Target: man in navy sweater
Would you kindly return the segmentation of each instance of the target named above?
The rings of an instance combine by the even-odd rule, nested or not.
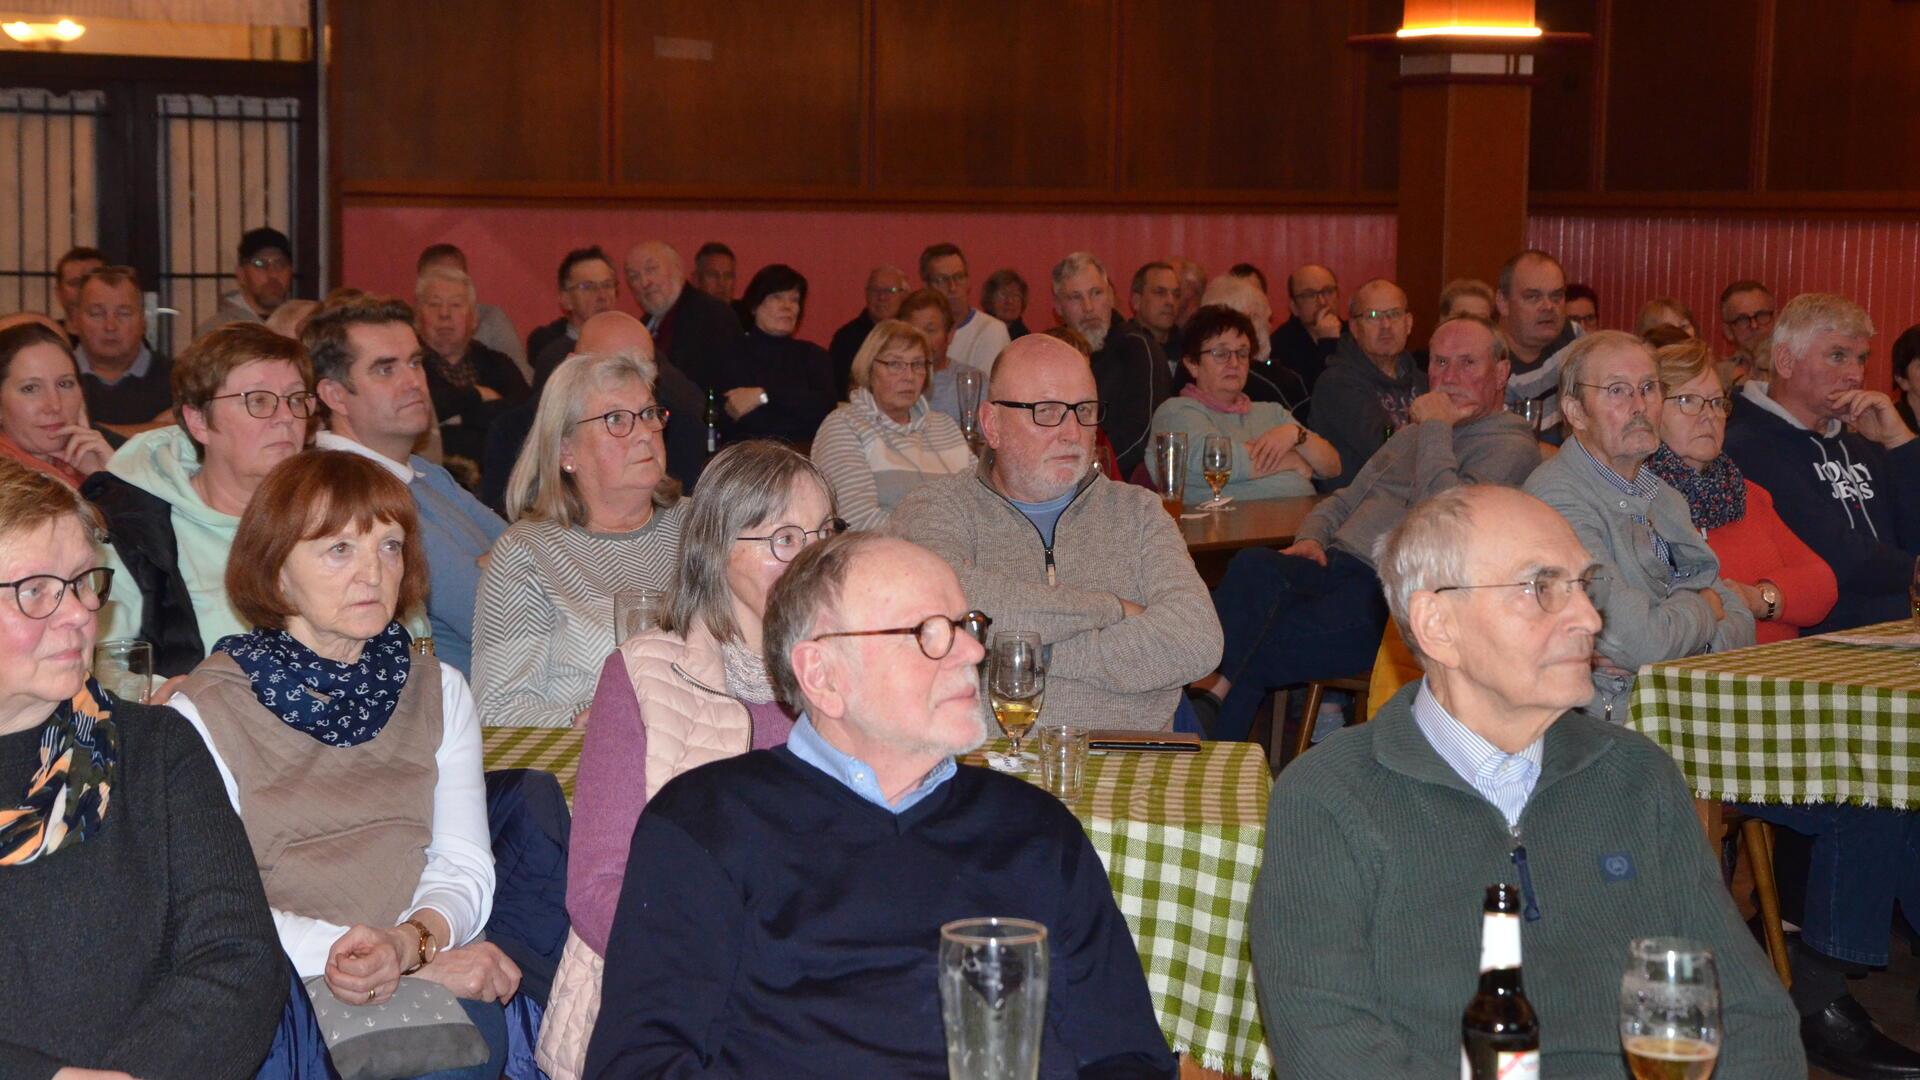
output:
[[[1844,298],[1829,294],[1802,294],[1786,305],[1775,321],[1772,342],[1773,372],[1764,389],[1749,381],[1728,425],[1724,448],[1747,478],[1769,491],[1784,522],[1832,567],[1839,584],[1839,599],[1826,621],[1808,630],[1817,633],[1906,617],[1916,555],[1920,555],[1920,447],[1886,394],[1861,388],[1873,328],[1867,312]]]
[[[664,785],[640,817],[607,951],[602,1006],[587,1056],[586,1077],[947,1077],[937,973],[941,924],[988,914],[1033,919],[1048,927],[1050,962],[1040,1077],[1172,1078],[1177,1067],[1157,1024],[1138,956],[1099,859],[1076,820],[1057,800],[1023,781],[952,761],[986,738],[976,669],[982,645],[956,624],[969,622],[959,581],[940,558],[916,545],[870,533],[850,533],[816,544],[795,560],[770,593],[764,636],[769,682],[784,704],[804,711],[784,748],[749,753],[690,771]]]

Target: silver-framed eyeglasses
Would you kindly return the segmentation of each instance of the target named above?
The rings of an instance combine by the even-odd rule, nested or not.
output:
[[[1648,379],[1636,385],[1623,380],[1611,382],[1604,385],[1580,382],[1573,384],[1578,387],[1602,390],[1612,402],[1623,403],[1636,394],[1641,400],[1650,400],[1659,396],[1663,387],[1657,379]]]
[[[1395,320],[1406,314],[1406,309],[1397,307],[1385,309],[1368,309],[1354,312],[1352,318],[1371,321]]]
[[[1444,586],[1431,590],[1436,594],[1457,591],[1516,588],[1523,589],[1536,600],[1542,610],[1549,614],[1557,613],[1565,608],[1576,586],[1585,591],[1591,603],[1597,608],[1604,606],[1608,592],[1610,577],[1605,570],[1595,566],[1582,575],[1570,577],[1554,571],[1546,571],[1527,581],[1476,585],[1458,585]]]
[[[31,619],[42,620],[49,618],[57,611],[65,595],[70,589],[84,609],[98,612],[108,598],[114,571],[110,568],[96,567],[69,579],[47,574],[30,576],[9,582],[0,582],[0,588],[13,589],[15,601],[23,615]]]
[[[773,557],[782,563],[789,563],[812,542],[825,539],[846,531],[850,527],[844,520],[836,517],[829,520],[818,529],[808,530],[796,525],[783,526],[764,536],[735,536],[736,541],[766,541]]]
[[[300,391],[285,395],[265,390],[249,391],[215,396],[207,399],[209,405],[215,401],[233,398],[242,399],[247,412],[254,418],[268,419],[275,415],[281,401],[285,401],[291,416],[302,419],[310,418],[317,395],[306,391]]]
[[[983,612],[975,609],[956,617],[941,615],[931,616],[912,626],[869,630],[831,632],[817,635],[812,640],[819,641],[827,638],[902,635],[912,635],[924,656],[931,660],[941,660],[950,654],[957,636],[956,629],[965,629],[979,640],[993,620]]]
[[[1695,394],[1668,395],[1665,399],[1686,416],[1698,416],[1706,409],[1722,417],[1730,415],[1734,405],[1732,397],[1724,396],[1705,397]]]
[[[883,369],[886,374],[896,376],[906,371],[916,375],[924,375],[930,370],[930,364],[925,360],[881,360],[877,359],[870,362],[876,367]]]
[[[267,271],[281,271],[290,270],[292,265],[286,257],[254,256],[247,259],[247,264],[255,269]]]
[[[1253,354],[1251,346],[1237,349],[1232,349],[1222,346],[1216,346],[1211,348],[1201,350],[1199,355],[1222,363],[1232,361],[1249,362]]]
[[[669,409],[655,405],[638,410],[618,409],[577,421],[576,426],[597,421],[603,422],[609,434],[618,439],[630,436],[638,423],[643,424],[651,431],[657,432],[663,430],[671,416]]]
[[[1044,401],[1026,402],[997,399],[990,402],[997,406],[1029,410],[1036,426],[1047,427],[1061,426],[1070,411],[1082,427],[1094,427],[1103,422],[1106,414],[1106,404],[1098,400],[1087,400],[1075,403],[1056,401]]]

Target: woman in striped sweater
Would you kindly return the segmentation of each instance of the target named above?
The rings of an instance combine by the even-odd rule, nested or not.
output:
[[[931,409],[924,395],[928,377],[930,348],[925,334],[903,321],[886,319],[873,329],[852,363],[850,398],[821,423],[812,445],[812,459],[829,480],[840,515],[855,529],[874,529],[885,523],[893,507],[910,491],[928,480],[973,468],[974,456],[954,418]]]

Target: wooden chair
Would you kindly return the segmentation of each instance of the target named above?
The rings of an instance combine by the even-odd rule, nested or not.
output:
[[[1745,853],[1754,882],[1755,898],[1762,926],[1763,944],[1776,973],[1786,987],[1791,988],[1792,982],[1774,869],[1774,847],[1773,828],[1768,821],[1740,812],[1735,806],[1722,806],[1722,820],[1727,830],[1726,836],[1734,849],[1734,859],[1728,860],[1725,876],[1731,886],[1732,872],[1741,851]]]
[[[1354,724],[1371,720],[1378,711],[1402,686],[1421,677],[1422,669],[1402,639],[1395,624],[1389,621],[1385,630],[1371,671],[1363,676],[1347,679],[1323,680],[1309,683],[1304,713],[1292,747],[1293,757],[1298,756],[1311,746],[1319,707],[1328,689],[1344,690],[1355,694]]]

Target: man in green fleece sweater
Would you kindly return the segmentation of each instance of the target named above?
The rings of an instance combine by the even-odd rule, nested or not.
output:
[[[1521,887],[1525,989],[1540,1019],[1543,1076],[1616,1080],[1625,1074],[1617,1027],[1617,997],[1630,939],[1655,936],[1687,937],[1711,949],[1718,961],[1724,1026],[1717,1080],[1806,1076],[1795,1011],[1729,898],[1696,823],[1689,791],[1672,760],[1643,736],[1570,711],[1587,702],[1593,641],[1602,624],[1590,597],[1606,583],[1569,525],[1545,504],[1512,489],[1470,485],[1433,496],[1384,538],[1376,560],[1393,617],[1427,672],[1364,726],[1339,732],[1284,772],[1272,792],[1264,862],[1251,911],[1253,959],[1278,1073],[1296,1078],[1437,1077],[1459,1069],[1461,1013],[1477,987],[1480,901],[1486,885],[1503,881]]]

